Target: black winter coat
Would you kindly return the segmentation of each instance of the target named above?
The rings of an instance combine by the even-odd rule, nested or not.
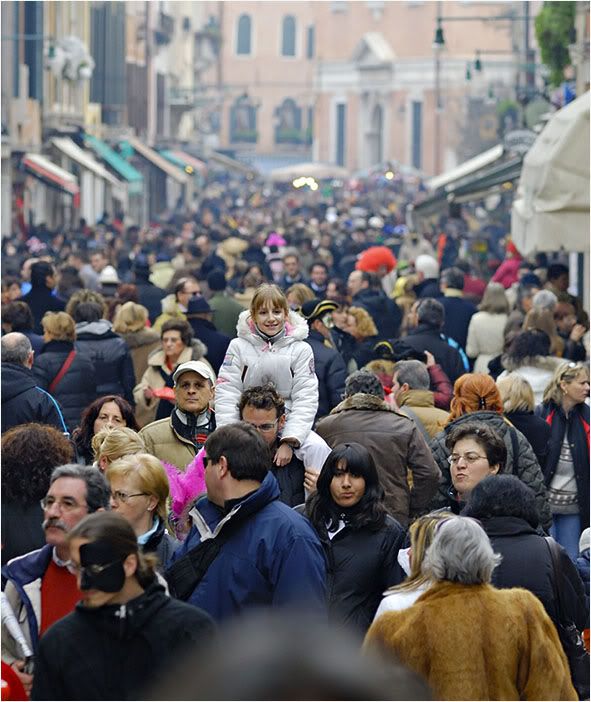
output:
[[[43,328],[40,322],[47,311],[64,311],[66,306],[65,301],[58,297],[52,294],[51,290],[44,285],[34,287],[25,295],[18,300],[28,304],[32,312],[34,320],[34,326],[33,330],[36,334],[43,335]]]
[[[304,482],[305,474],[305,468],[303,462],[293,454],[289,463],[281,467],[274,466],[269,470],[275,477],[279,485],[280,493],[279,500],[290,507],[294,507],[303,504],[305,500]],[[273,454],[278,447],[278,444],[272,450]]]
[[[440,331],[425,325],[420,325],[415,328],[408,331],[408,335],[403,340],[414,349],[421,352],[430,351],[435,358],[435,360],[442,368],[453,385],[457,379],[459,377],[468,371],[463,364],[459,351],[452,347],[442,335]]]
[[[1,363],[1,372],[2,403],[1,420],[1,429],[2,433],[15,426],[32,422],[36,422],[53,426],[61,432],[66,432],[67,428],[60,408],[56,400],[44,390],[38,387],[37,381],[31,370],[23,366],[10,363]]]
[[[570,446],[574,465],[581,524],[581,530],[589,527],[589,517],[590,501],[589,497],[590,481],[590,461],[589,457],[590,439],[590,407],[583,402],[574,407],[567,418],[561,407],[551,401],[537,407],[535,411],[537,416],[541,417],[550,426],[551,430],[548,452],[544,473],[546,485],[550,484],[555,473],[560,454],[561,446],[566,432]]]
[[[324,344],[324,337],[316,330],[310,329],[308,337],[304,340],[312,347],[314,356],[315,370],[318,380],[319,400],[316,420],[329,414],[332,409],[341,402],[345,387],[347,371],[344,359],[336,349],[328,347]]]
[[[155,319],[162,313],[161,300],[166,296],[166,292],[161,288],[155,285],[148,280],[136,280],[136,284],[138,295],[139,304],[143,305],[148,311],[150,321],[153,325]]]
[[[15,502],[8,502],[3,500],[1,504],[1,523],[2,539],[1,560],[2,566],[12,559],[38,549],[45,545],[45,533],[42,527],[44,516],[43,511],[38,501],[25,506]],[[46,481],[49,482],[49,475]]]
[[[95,367],[97,391],[97,396],[110,395],[121,395],[134,407],[133,389],[135,385],[135,374],[132,357],[128,345],[119,335],[112,331],[112,324],[105,320],[89,323],[80,323],[76,325],[77,340],[75,346],[78,351],[90,358]]]
[[[107,605],[94,609],[85,607],[80,602],[74,611],[54,624],[41,638],[36,658],[32,700],[113,700],[146,699],[154,682],[196,644],[207,643],[212,637],[215,625],[207,614],[198,608],[168,597],[160,585],[153,583],[143,594],[124,605]]]
[[[544,472],[549,445],[551,431],[549,426],[541,418],[536,416],[533,412],[510,412],[505,415],[508,420],[524,435],[531,445],[542,470]]]
[[[141,548],[144,553],[154,553],[158,558],[159,564],[158,568],[159,572],[164,572],[168,562],[175,550],[181,545],[179,541],[172,536],[166,531],[165,525],[160,519],[158,527],[145,544]]]
[[[339,624],[346,624],[364,636],[372,622],[385,590],[403,580],[404,575],[397,561],[399,549],[403,547],[405,531],[398,521],[388,515],[384,526],[377,531],[371,531],[368,527],[354,530],[347,525],[330,540],[324,527],[319,535],[327,560],[327,594],[329,618]]]
[[[553,589],[553,580],[554,574],[551,556],[545,538],[537,533],[525,520],[518,517],[494,517],[479,519],[491,542],[494,551],[502,556],[502,561],[493,571],[492,584],[499,588],[508,588],[517,587],[524,588],[536,595],[555,624],[559,621]],[[574,565],[565,551],[561,547],[561,591],[564,595],[563,601],[568,608],[566,613],[581,631],[585,627],[586,617],[586,606],[583,585]]]
[[[231,340],[230,337],[218,331],[213,323],[207,320],[198,318],[187,319],[191,325],[195,337],[204,343],[207,348],[207,352],[204,356],[209,362],[217,375],[225,356],[229,344]]]
[[[378,330],[378,337],[381,339],[397,338],[402,320],[402,313],[400,307],[381,290],[362,289],[352,297],[352,305],[356,307],[360,307],[366,310],[372,318]]]
[[[459,343],[462,348],[465,349],[469,324],[472,317],[477,310],[476,306],[468,300],[463,299],[459,297],[448,297],[444,296],[437,299],[445,308],[445,322],[442,330],[445,335],[450,337]]]
[[[436,278],[429,278],[422,281],[413,287],[417,298],[441,298],[441,291],[439,285],[439,280]]]
[[[60,404],[62,408],[65,420],[70,432],[79,425],[82,412],[87,406],[97,398],[97,392],[94,363],[88,357],[78,352],[68,370],[54,390],[53,395]],[[39,386],[47,390],[66,360],[70,352],[74,347],[74,343],[65,341],[50,341],[44,345],[40,355],[36,357],[32,370],[38,381]]]

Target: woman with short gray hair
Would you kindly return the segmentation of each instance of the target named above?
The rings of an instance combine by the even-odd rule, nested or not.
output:
[[[463,517],[453,517],[441,523],[423,562],[422,571],[433,583],[411,608],[387,612],[377,619],[368,631],[364,644],[365,650],[380,649],[387,652],[427,680],[432,690],[434,699],[448,700],[523,699],[578,700],[571,682],[569,667],[555,627],[539,600],[529,591],[518,589],[497,590],[490,583],[492,573],[499,560],[481,526],[474,520]]]

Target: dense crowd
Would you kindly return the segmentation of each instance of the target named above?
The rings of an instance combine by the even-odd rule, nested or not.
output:
[[[570,294],[569,266],[559,257],[523,256],[507,236],[487,235],[484,251],[468,218],[443,218],[415,232],[405,214],[408,203],[419,195],[419,184],[395,181],[293,194],[248,181],[210,183],[193,209],[141,228],[106,213],[97,225],[54,231],[42,226],[3,240],[1,371],[2,393],[2,678],[15,696],[21,684],[32,699],[343,699],[589,699],[589,320],[579,297]],[[332,647],[350,659],[345,667],[331,655]],[[232,650],[224,664],[213,652]]]

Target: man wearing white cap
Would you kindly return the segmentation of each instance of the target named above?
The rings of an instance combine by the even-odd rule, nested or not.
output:
[[[182,471],[191,462],[208,437],[216,428],[214,411],[209,407],[214,395],[215,373],[204,361],[189,361],[178,366],[173,375],[175,402],[175,408],[169,417],[151,423],[144,427],[140,433],[146,445],[147,451],[162,461],[172,464]]]

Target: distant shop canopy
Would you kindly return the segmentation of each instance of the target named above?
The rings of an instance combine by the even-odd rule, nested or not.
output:
[[[427,218],[437,214],[445,214],[450,207],[480,200],[500,191],[513,189],[520,178],[523,158],[523,143],[521,139],[519,148],[509,147],[504,144],[499,144],[448,171],[431,179],[426,182],[427,187],[434,190],[433,194],[412,208],[412,218]]]
[[[122,156],[112,149],[104,142],[89,134],[85,134],[84,138],[85,144],[91,148],[106,164],[114,170],[127,182],[128,191],[129,195],[141,193],[143,189],[143,175],[125,160]]]
[[[76,176],[58,166],[52,162],[46,157],[39,154],[31,153],[26,153],[21,160],[21,168],[47,186],[69,195],[73,198],[73,206],[78,208],[80,200],[80,190]]]

